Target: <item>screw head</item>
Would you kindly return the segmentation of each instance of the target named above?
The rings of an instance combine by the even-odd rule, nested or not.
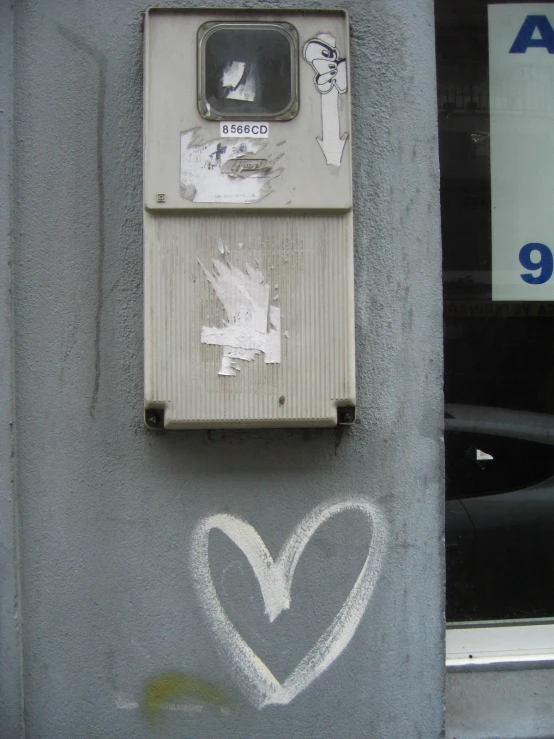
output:
[[[153,408],[149,408],[145,410],[145,422],[148,427],[156,429],[162,429],[164,426],[164,414],[163,409]]]
[[[355,406],[340,406],[337,410],[337,423],[340,425],[347,425],[355,423]]]

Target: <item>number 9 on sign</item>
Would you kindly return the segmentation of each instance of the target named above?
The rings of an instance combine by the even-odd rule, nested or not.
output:
[[[528,243],[521,248],[519,254],[519,260],[523,268],[539,274],[532,274],[528,272],[521,275],[522,280],[529,284],[534,285],[544,284],[552,277],[554,266],[553,254],[550,248],[544,244],[540,243]]]

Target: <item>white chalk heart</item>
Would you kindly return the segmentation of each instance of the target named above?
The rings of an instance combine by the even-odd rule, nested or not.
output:
[[[218,514],[203,519],[195,528],[192,539],[191,556],[192,570],[198,597],[221,651],[230,662],[245,695],[259,709],[269,705],[286,705],[328,668],[350,642],[363,616],[378,577],[386,533],[386,527],[377,509],[364,500],[348,500],[318,506],[300,522],[274,561],[257,531],[248,523],[232,515]],[[209,534],[212,529],[219,529],[229,537],[245,554],[259,582],[267,616],[272,623],[282,611],[289,609],[291,585],[296,566],[305,547],[314,533],[325,521],[342,512],[351,510],[359,511],[367,517],[371,532],[369,552],[355,583],[336,617],[285,681],[281,684],[239,634],[222,607],[211,576],[208,554]]]

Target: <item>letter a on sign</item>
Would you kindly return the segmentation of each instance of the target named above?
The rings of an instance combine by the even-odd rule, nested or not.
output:
[[[510,54],[525,54],[529,47],[547,48],[549,54],[554,54],[554,30],[545,15],[528,15],[523,23],[519,32],[510,49]],[[540,34],[540,38],[532,38],[536,31]]]

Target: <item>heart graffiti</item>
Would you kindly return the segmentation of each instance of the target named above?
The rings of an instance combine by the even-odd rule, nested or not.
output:
[[[198,597],[221,653],[229,662],[246,697],[259,709],[271,705],[287,705],[332,664],[350,642],[363,616],[378,578],[386,535],[386,526],[377,509],[364,500],[348,500],[318,506],[301,521],[283,547],[278,557],[274,560],[254,527],[240,518],[227,514],[218,514],[202,519],[193,532],[191,551],[192,571]],[[213,582],[208,559],[209,534],[214,529],[218,529],[227,535],[246,556],[260,585],[266,615],[272,623],[281,612],[290,608],[291,585],[296,566],[305,547],[315,532],[325,521],[345,511],[358,511],[366,517],[372,534],[368,554],[353,587],[335,618],[283,683],[279,682],[265,664],[242,638],[224,611]]]

